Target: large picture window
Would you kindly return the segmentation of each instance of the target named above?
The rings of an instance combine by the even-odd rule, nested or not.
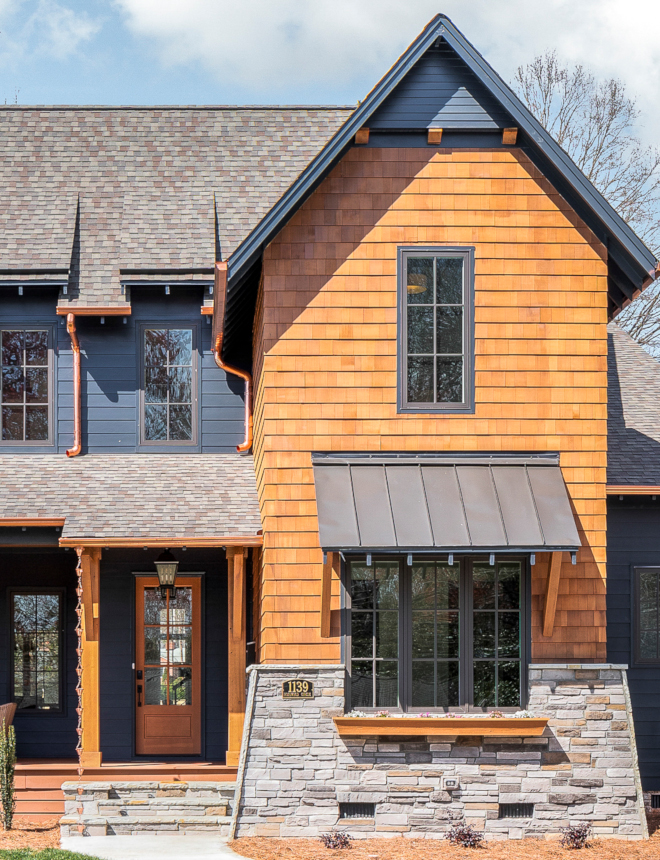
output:
[[[62,591],[24,592],[11,593],[12,685],[12,700],[16,702],[19,710],[46,711],[58,711],[62,709],[62,673],[63,595]]]
[[[524,705],[526,652],[525,565],[522,559],[489,560],[455,559],[414,559],[410,567],[405,559],[374,559],[369,567],[365,559],[348,561],[346,577],[346,636],[350,662],[350,703],[352,708],[400,708],[404,710],[486,710],[490,708],[519,708]]]
[[[660,663],[660,568],[636,568],[635,575],[635,659],[637,663]]]
[[[472,327],[473,305],[473,250],[461,248],[416,248],[401,249],[399,259],[400,332],[399,343],[399,407],[406,411],[471,411],[473,407],[473,347]]]
[[[49,334],[48,329],[0,329],[1,348],[0,352],[1,374],[1,422],[2,428],[1,439],[3,443],[48,443],[50,438],[51,381]]]
[[[143,331],[143,362],[144,368],[142,406],[142,442],[148,444],[194,444],[196,432],[196,365],[194,328],[179,328],[145,327]]]

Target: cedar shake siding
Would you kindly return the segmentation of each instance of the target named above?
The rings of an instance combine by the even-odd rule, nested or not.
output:
[[[385,149],[353,147],[266,249],[255,323],[255,460],[264,532],[260,659],[264,662],[339,662],[339,582],[333,581],[332,639],[320,639],[319,626],[322,563],[311,461],[312,451],[557,451],[574,510],[583,546],[574,565],[564,556],[553,636],[543,637],[540,625],[550,557],[538,553],[532,572],[532,661],[603,661],[605,657],[605,591],[607,335],[607,268],[605,248],[519,149]],[[459,415],[397,414],[397,247],[414,245],[475,247],[475,413]]]

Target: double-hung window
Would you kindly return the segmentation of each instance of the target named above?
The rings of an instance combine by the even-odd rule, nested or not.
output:
[[[38,711],[62,711],[63,667],[63,590],[45,591],[16,591],[11,593],[11,622],[12,662],[11,671],[12,701],[16,702],[19,710]]]
[[[143,445],[186,445],[195,444],[197,432],[197,371],[195,329],[191,327],[171,327],[150,326],[142,328],[143,380],[141,434]]]
[[[350,708],[400,708],[405,711],[448,710],[486,710],[490,708],[519,708],[524,705],[526,682],[527,624],[525,560],[506,559],[452,558],[414,558],[410,567],[406,558],[374,558],[369,566],[364,558],[347,561],[345,587],[345,627],[350,677]]]
[[[21,328],[0,328],[1,347],[0,352],[1,380],[1,442],[12,444],[49,444],[51,440],[52,376],[52,351],[50,347],[50,331],[45,328]]]
[[[474,391],[473,320],[473,271],[474,251],[470,248],[401,248],[399,254],[399,410],[405,411],[473,412]]]
[[[660,664],[660,568],[656,567],[635,568],[635,634],[634,638],[635,648],[635,662],[645,664]]]

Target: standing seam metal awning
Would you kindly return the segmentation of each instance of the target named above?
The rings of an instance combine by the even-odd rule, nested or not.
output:
[[[409,455],[402,459],[324,458],[313,462],[316,489],[321,547],[326,550],[412,550],[437,549],[461,551],[576,551],[581,545],[567,490],[556,458],[518,458],[510,456],[498,458],[415,459]]]

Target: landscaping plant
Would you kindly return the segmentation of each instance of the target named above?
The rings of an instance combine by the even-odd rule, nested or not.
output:
[[[0,817],[4,830],[11,830],[15,807],[14,778],[16,759],[16,749],[15,732],[13,726],[6,728],[4,718],[0,732]]]
[[[483,841],[483,834],[464,822],[460,822],[455,824],[446,832],[445,837],[451,844],[469,848],[476,848],[480,847]]]
[[[325,847],[331,849],[349,849],[352,847],[351,842],[351,838],[347,833],[341,832],[335,832],[333,833],[322,834],[319,838]]]
[[[588,840],[591,835],[592,829],[591,823],[586,822],[581,824],[573,825],[567,827],[562,830],[561,844],[563,848],[572,849],[581,849],[589,846]]]

